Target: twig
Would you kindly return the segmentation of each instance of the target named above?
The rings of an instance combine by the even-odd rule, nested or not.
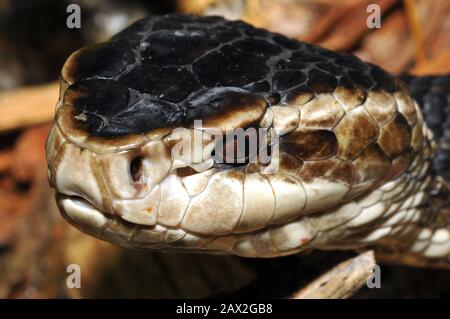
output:
[[[336,22],[336,26],[330,29],[330,33],[320,42],[321,45],[332,50],[348,50],[366,33],[370,31],[367,25],[366,21],[369,14],[366,9],[369,4],[376,3],[380,8],[382,13],[384,13],[393,7],[399,0],[390,0],[368,1],[366,0],[358,3],[348,10],[341,20]]]
[[[375,264],[374,251],[368,251],[348,260],[342,262],[333,268],[310,283],[292,296],[293,299],[310,299],[341,298],[346,298],[352,295],[364,285],[367,281]]]
[[[404,0],[404,4],[407,18],[411,31],[412,36],[415,48],[415,54],[416,64],[420,65],[426,61],[426,57],[423,38],[421,25],[416,8],[417,4],[412,0]]]
[[[48,122],[52,120],[59,92],[58,83],[54,82],[53,83],[23,88],[4,92],[0,94],[0,132],[21,128],[27,126]]]

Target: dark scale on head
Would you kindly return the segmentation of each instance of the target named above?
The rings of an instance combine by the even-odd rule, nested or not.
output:
[[[240,100],[255,101],[255,107],[260,107],[261,98],[265,99],[268,105],[285,104],[304,92],[316,94],[331,92],[341,85],[352,88],[357,86],[366,90],[383,89],[393,91],[395,87],[393,78],[378,67],[365,63],[351,55],[336,53],[252,26],[241,21],[228,21],[220,17],[200,17],[180,15],[168,15],[142,19],[115,36],[108,42],[79,51],[65,67],[63,74],[64,79],[72,85],[68,91],[76,110],[77,120],[84,121],[86,129],[93,135],[108,137],[133,133],[143,133],[153,129],[173,125],[190,125],[193,120],[226,114],[231,114],[238,94]]]

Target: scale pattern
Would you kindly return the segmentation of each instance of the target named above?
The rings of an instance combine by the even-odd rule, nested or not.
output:
[[[57,202],[64,217],[85,232],[123,246],[150,249],[184,249],[232,253],[244,256],[269,257],[291,254],[308,248],[345,249],[381,243],[389,247],[413,248],[414,254],[436,258],[448,258],[450,254],[448,223],[440,224],[436,236],[426,221],[429,212],[422,207],[428,201],[431,185],[430,160],[433,156],[432,134],[423,120],[421,111],[403,82],[394,78],[378,67],[350,55],[336,53],[257,28],[240,21],[227,21],[222,18],[168,15],[141,20],[104,43],[79,50],[68,59],[62,70],[62,88],[54,126],[47,142],[50,184],[58,191]],[[215,141],[201,140],[206,150],[199,153],[200,162],[174,154],[173,148],[179,141],[174,132],[181,126],[188,131],[187,142],[199,131],[192,127],[192,121],[202,119],[204,127],[220,129],[221,134],[235,128],[260,128],[280,137],[277,157],[272,144],[265,144],[273,150],[269,163],[247,163],[243,165],[217,165],[210,148]],[[413,244],[425,228],[429,231],[418,247]],[[434,110],[427,111],[425,105],[424,114],[431,125]]]
[[[443,177],[450,182],[450,74],[441,76],[429,76],[419,77],[404,74],[400,78],[407,83],[413,97],[421,107],[422,114],[427,125],[433,133],[433,136],[438,145],[437,150],[433,159],[433,169],[435,173]]]
[[[89,134],[107,137],[135,133],[143,133],[159,127],[190,124],[194,119],[205,119],[216,114],[230,111],[238,104],[257,104],[262,97],[270,105],[278,104],[285,105],[300,95],[332,92],[338,88],[357,89],[363,94],[376,89],[392,93],[397,89],[393,78],[377,66],[363,62],[354,56],[336,53],[313,45],[292,40],[281,35],[253,27],[241,21],[228,21],[220,17],[201,17],[173,15],[152,17],[137,22],[105,43],[82,49],[73,54],[66,63],[61,75],[70,86],[67,99],[75,105],[77,115],[82,114]]]

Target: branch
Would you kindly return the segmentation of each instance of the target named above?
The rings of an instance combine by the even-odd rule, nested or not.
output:
[[[1,113],[0,120],[0,132],[11,130],[42,123],[48,122],[53,119],[56,103],[58,99],[59,89],[59,85],[56,81],[49,84],[33,86],[9,91],[2,92],[0,95],[0,109]]]
[[[305,299],[346,298],[351,296],[365,284],[372,271],[375,264],[374,251],[369,251],[342,262],[313,281],[292,296],[293,299]]]

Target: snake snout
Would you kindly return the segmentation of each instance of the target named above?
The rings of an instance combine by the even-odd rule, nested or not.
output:
[[[47,144],[47,155],[50,166],[49,177],[50,183],[61,195],[73,197],[78,199],[69,208],[83,201],[107,215],[116,215],[128,222],[141,225],[156,225],[160,196],[160,183],[166,178],[171,165],[171,159],[165,145],[162,141],[149,141],[141,146],[131,148],[127,150],[122,150],[118,147],[107,152],[100,152],[91,149],[93,145],[86,143],[80,146],[64,137],[59,128],[55,127],[50,134]]]
[[[49,180],[51,185],[56,189],[58,193],[68,196],[75,196],[83,199],[99,209],[106,210],[108,200],[105,195],[106,188],[100,176],[99,168],[96,162],[95,156],[88,150],[77,146],[66,139],[57,127],[54,127],[50,133],[47,142],[47,159],[49,163]]]

